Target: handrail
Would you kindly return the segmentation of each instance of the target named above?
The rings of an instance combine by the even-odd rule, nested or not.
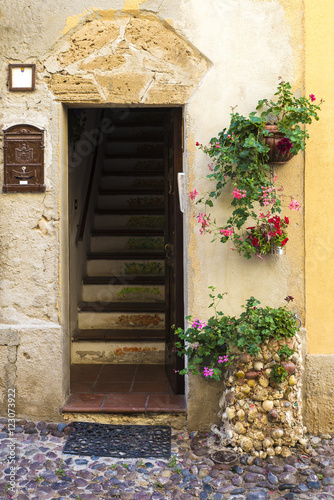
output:
[[[88,184],[85,201],[78,226],[77,236],[76,243],[79,241],[83,241],[87,218],[90,200],[93,184],[96,168],[97,159],[99,151],[100,142],[97,140],[94,151],[92,161],[90,174]],[[100,115],[98,131],[97,137],[101,137],[101,123],[104,116],[105,109],[102,109]]]

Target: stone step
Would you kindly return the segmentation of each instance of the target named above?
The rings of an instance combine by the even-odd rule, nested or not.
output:
[[[162,140],[156,141],[139,141],[129,139],[123,140],[114,141],[116,140],[111,141],[105,145],[105,157],[119,155],[127,157],[146,157],[148,154],[148,157],[156,157],[156,155],[159,159],[164,152],[164,144]]]
[[[135,260],[127,259],[120,260],[108,259],[89,259],[87,262],[87,276],[106,276],[121,275],[126,281],[127,276],[135,274],[138,276],[164,276],[164,260],[153,260],[149,261],[146,259]]]
[[[101,187],[104,189],[129,189],[148,188],[155,189],[153,188],[164,189],[164,177],[162,172],[153,176],[147,172],[142,175],[129,172],[125,175],[123,171],[118,172],[120,173],[107,173],[102,175],[101,182]]]
[[[155,312],[150,310],[151,308],[139,311],[138,309],[132,311],[130,310],[114,311],[102,310],[98,308],[84,309],[78,311],[78,329],[123,329],[127,330],[138,329],[160,330],[165,328],[165,314],[162,312]],[[144,305],[140,302],[141,307]],[[156,305],[160,305],[158,302]]]
[[[164,229],[164,215],[151,215],[148,210],[147,213],[142,215],[120,214],[95,214],[94,219],[94,229],[99,230],[113,228],[127,229],[132,230],[137,228],[140,229],[144,228],[147,229]]]
[[[136,253],[140,252],[147,253],[159,251],[163,251],[164,247],[164,238],[155,236],[92,236],[90,243],[90,251],[100,253],[107,252],[132,251]]]
[[[108,228],[96,229],[92,230],[91,235],[92,237],[115,236],[148,236],[146,237],[155,236],[164,236],[164,228],[143,228],[141,227],[137,228],[111,227]]]
[[[141,340],[158,340],[165,339],[165,330],[131,329],[133,330],[115,329],[112,330],[108,329],[90,329],[86,330],[77,330],[74,334],[72,338],[72,342],[91,341],[103,341],[107,342],[112,341],[121,341],[123,342]]]
[[[95,301],[108,302],[128,302],[132,301],[145,303],[148,302],[164,302],[165,298],[165,285],[133,285],[130,281],[126,284],[113,284],[111,279],[109,284],[84,284],[82,290],[82,295],[83,301],[91,302]]]
[[[154,209],[164,209],[164,198],[163,194],[154,193],[152,194],[124,194],[114,193],[116,194],[102,195],[98,197],[98,210],[138,209],[143,209],[147,210]]]
[[[147,158],[143,159],[133,158],[117,158],[117,162],[115,159],[109,159],[105,158],[103,164],[103,172],[111,172],[121,170],[127,171],[140,172],[144,171],[151,172],[164,171],[164,163],[163,159]]]
[[[165,344],[164,339],[158,340],[143,341],[145,340],[121,342],[123,341],[92,341],[72,342],[71,355],[71,363],[96,363],[111,364],[115,363],[124,364],[164,364],[165,358]]]

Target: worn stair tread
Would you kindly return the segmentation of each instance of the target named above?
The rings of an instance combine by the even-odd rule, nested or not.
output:
[[[104,158],[107,159],[111,159],[109,158],[116,159],[163,159],[165,154],[161,153],[131,153],[125,154],[115,153],[113,154],[109,153],[105,153]]]
[[[85,330],[80,330],[76,331],[72,338],[73,341],[101,341],[99,340],[108,341],[133,341],[138,340],[143,341],[148,340],[146,341],[158,340],[164,341],[165,337],[165,330],[145,330],[135,329],[131,330],[117,329],[99,329],[95,330],[87,329]]]
[[[119,188],[121,189],[100,189],[97,193],[101,196],[108,196],[133,195],[161,195],[165,192],[163,188],[135,188],[123,189]]]
[[[121,128],[134,128],[138,129],[143,128],[159,128],[164,129],[164,125],[161,120],[157,120],[149,122],[144,123],[141,121],[135,121],[121,122],[113,121],[114,125]],[[111,133],[107,135],[107,139],[113,139],[113,134],[111,131]]]
[[[130,176],[135,177],[162,177],[164,176],[164,172],[163,170],[159,170],[153,171],[151,172],[146,170],[141,171],[127,170],[114,170],[110,172],[104,171],[102,173],[102,177],[107,177],[122,176],[126,177]]]
[[[122,312],[128,312],[133,313],[140,312],[144,314],[154,312],[166,312],[166,306],[165,302],[83,302],[83,301],[79,303],[78,308],[80,312]]]
[[[114,236],[164,236],[164,229],[150,228],[109,228],[107,229],[96,229],[91,231],[91,236],[95,237]]]
[[[149,144],[151,143],[158,144],[156,143],[164,144],[164,142],[163,138],[155,138],[157,137],[150,138],[146,138],[142,137],[138,138],[130,137],[124,137],[122,138],[109,138],[107,144],[112,143],[116,144],[119,143],[145,143]]]
[[[96,214],[94,215],[164,215],[164,208],[115,208],[113,209],[96,209],[94,213]]]
[[[151,252],[150,254],[146,253],[134,252],[110,252],[106,253],[96,252],[92,252],[87,254],[87,260],[164,260],[165,256],[165,252]]]
[[[86,276],[83,281],[83,284],[88,285],[86,284],[97,285],[101,284],[116,285],[122,285],[126,286],[133,285],[165,285],[165,276],[156,276],[152,275],[150,276],[146,275],[142,276],[126,275],[120,275],[118,276]]]

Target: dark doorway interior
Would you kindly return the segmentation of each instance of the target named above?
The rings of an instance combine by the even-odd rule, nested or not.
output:
[[[72,232],[78,227],[75,238],[72,233],[71,264],[78,268],[72,272],[72,288],[77,290],[77,317],[72,306],[73,345],[77,348],[87,341],[92,349],[101,342],[131,345],[133,341],[162,343],[165,347],[165,364],[147,364],[134,358],[131,363],[76,363],[71,366],[71,396],[63,411],[83,411],[82,405],[89,404],[106,411],[124,411],[135,406],[141,411],[158,411],[159,401],[162,411],[184,408],[184,395],[184,379],[176,373],[182,368],[182,359],[176,356],[172,325],[182,326],[184,317],[183,304],[183,227],[177,191],[177,173],[182,170],[182,108],[118,108],[99,110],[89,110],[87,120],[83,109],[69,110],[69,123],[82,121],[81,136],[70,150],[70,192],[75,190],[73,183],[78,182],[80,165],[71,170],[71,162],[77,153],[84,150],[82,138],[90,138],[93,146],[83,174],[82,195],[76,209],[79,223],[72,225]]]

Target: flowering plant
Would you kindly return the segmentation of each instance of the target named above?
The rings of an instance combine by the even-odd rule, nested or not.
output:
[[[294,336],[298,329],[296,321],[294,317],[287,307],[288,303],[293,301],[293,297],[289,296],[285,297],[286,305],[277,308],[259,307],[261,302],[251,296],[246,302],[245,311],[238,317],[225,315],[222,311],[217,310],[218,304],[225,294],[214,295],[215,287],[209,287],[213,293],[209,295],[213,302],[208,306],[214,308],[215,314],[206,322],[196,319],[192,321],[190,316],[186,318],[193,323],[185,330],[181,328],[176,329],[175,333],[184,342],[176,342],[179,356],[188,356],[188,367],[180,371],[180,374],[192,373],[196,375],[202,374],[205,378],[220,380],[227,366],[232,365],[235,351],[244,351],[253,356],[257,355],[260,350],[260,344],[266,340],[272,338],[279,339]]]
[[[265,107],[266,109],[261,113],[261,117],[265,117],[267,122],[277,124],[278,131],[285,136],[278,143],[277,148],[283,153],[290,151],[294,156],[301,150],[305,150],[305,141],[310,137],[304,125],[312,123],[312,120],[320,120],[317,113],[320,109],[323,99],[319,100],[319,104],[315,103],[316,99],[315,94],[310,94],[309,97],[297,97],[292,94],[290,83],[283,80],[279,77],[280,82],[275,95],[277,97],[276,101],[265,99],[259,101],[256,109],[259,110]]]
[[[208,147],[196,143],[213,161],[208,165],[210,173],[206,176],[217,184],[207,195],[200,196],[196,189],[188,193],[191,199],[204,204],[204,209],[197,217],[201,234],[210,233],[224,243],[230,240],[235,244],[233,248],[248,258],[254,253],[259,254],[255,247],[251,249],[247,232],[243,235],[237,232],[252,218],[260,233],[264,223],[260,210],[267,206],[269,217],[276,216],[282,212],[283,187],[277,189],[274,184],[278,176],[273,176],[269,161],[270,148],[265,142],[265,138],[270,134],[266,128],[268,120],[278,120],[278,130],[285,134],[277,146],[283,153],[288,152],[295,154],[300,150],[305,148],[305,139],[309,137],[307,131],[302,128],[303,124],[311,122],[313,118],[319,120],[317,113],[321,105],[314,104],[315,96],[296,98],[290,91],[290,83],[280,80],[276,94],[277,102],[265,99],[258,102],[257,110],[267,107],[260,115],[257,111],[251,112],[247,118],[232,110],[230,126],[219,133],[218,137],[212,138]],[[222,193],[223,188],[232,183],[231,191],[232,197],[232,213],[224,225],[217,224],[215,219],[212,220],[209,210]],[[269,228],[265,231],[268,241],[263,247],[263,253],[269,252],[269,240],[273,239]],[[300,203],[291,196],[289,208],[299,210]],[[281,244],[287,237],[285,230],[285,236],[280,242],[275,234],[276,242]]]
[[[278,247],[284,247],[288,240],[287,233],[287,227],[289,223],[289,218],[287,217],[282,218],[278,215],[271,216],[268,212],[267,216],[262,214],[262,218],[255,226],[247,227],[245,234],[241,236],[236,234],[234,238],[234,244],[235,248],[239,253],[243,253],[246,257],[250,258],[252,254],[256,254],[262,259],[262,254],[266,254],[270,252],[272,244]]]
[[[219,302],[225,294],[218,294],[216,298],[211,292],[210,297],[214,300],[209,307],[214,307],[215,311],[214,315],[205,322],[198,319],[192,320],[191,316],[185,317],[191,324],[187,329],[177,328],[174,333],[184,342],[176,342],[176,346],[179,356],[188,356],[188,367],[180,371],[181,375],[192,373],[196,375],[203,374],[205,378],[220,380],[225,367],[231,363],[232,357],[227,353],[226,346],[226,339],[230,337],[234,328],[235,318],[226,315],[221,311],[216,310]],[[214,293],[215,287],[209,287]]]

